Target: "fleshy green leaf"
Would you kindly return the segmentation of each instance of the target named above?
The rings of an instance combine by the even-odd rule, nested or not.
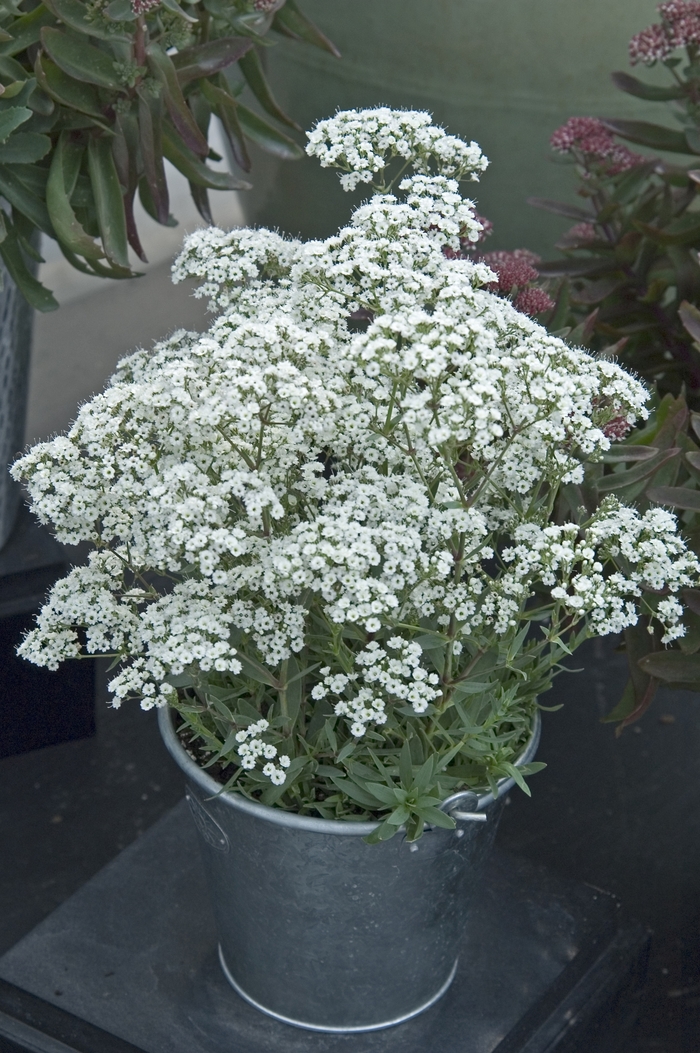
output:
[[[25,262],[18,244],[16,235],[12,231],[8,231],[6,236],[0,244],[0,253],[9,273],[30,305],[42,312],[56,310],[59,306],[52,293],[43,286],[30,272]]]
[[[187,147],[200,157],[205,158],[209,152],[209,147],[206,139],[202,134],[185,100],[172,59],[156,44],[151,44],[146,51],[149,69],[162,88],[162,96],[171,120],[181,138]]]
[[[339,50],[299,8],[295,0],[287,0],[283,7],[274,14],[273,28],[287,36],[307,42],[328,52],[337,58],[341,57]]]
[[[611,74],[611,78],[616,87],[628,94],[650,101],[666,101],[681,98],[687,93],[681,85],[666,87],[647,84],[624,72],[615,72]]]
[[[129,0],[112,0],[104,9],[103,14],[110,20],[116,22],[125,22],[134,21],[137,17]]]
[[[43,5],[54,13],[58,19],[67,26],[83,34],[108,41],[117,40],[127,41],[131,39],[128,34],[120,33],[113,28],[104,26],[98,18],[88,19],[86,5],[76,0],[42,0]],[[134,18],[129,2],[126,5]]]
[[[656,651],[647,655],[638,662],[644,672],[653,677],[671,683],[682,683],[687,684],[700,682],[700,654],[687,655],[675,650]]]
[[[41,42],[51,58],[65,73],[79,81],[107,89],[120,90],[121,85],[115,69],[114,60],[103,51],[74,36],[53,28],[44,28],[41,32]]]
[[[163,140],[163,154],[191,183],[212,189],[225,190],[237,190],[250,189],[250,184],[237,179],[231,173],[216,171],[209,168],[190,151],[177,137],[175,132],[165,123],[162,128]]]
[[[248,84],[261,106],[273,117],[300,132],[300,126],[289,117],[281,108],[275,99],[264,72],[258,52],[255,48],[251,48],[239,61],[239,66]]]
[[[32,117],[34,113],[27,107],[17,106],[0,111],[0,142],[5,143],[10,135],[13,131]]]
[[[655,473],[660,467],[681,453],[680,448],[674,447],[667,450],[658,451],[657,455],[644,461],[636,467],[617,473],[612,473],[597,481],[597,487],[600,492],[615,491],[640,481]]]
[[[612,132],[624,139],[657,150],[687,154],[696,152],[691,150],[685,136],[682,132],[662,126],[643,121],[616,119],[604,119],[602,123]]]
[[[23,133],[19,132],[11,136],[7,142],[0,146],[0,163],[10,164],[23,163],[32,163],[40,160],[47,155],[51,148],[51,140],[48,136],[33,132]]]
[[[0,55],[11,56],[18,54],[39,41],[42,28],[48,26],[54,25],[56,20],[52,12],[43,3],[39,3],[30,13],[24,15],[12,23],[10,27],[12,37],[11,41],[0,44]]]
[[[161,0],[162,6],[173,13],[178,15],[191,24],[196,24],[198,21],[197,17],[188,14],[180,5],[176,0]]]
[[[533,207],[582,222],[594,222],[596,218],[595,214],[591,212],[569,204],[543,198],[535,197],[529,197],[526,202]]]
[[[246,136],[267,152],[286,160],[298,160],[304,157],[304,150],[289,137],[280,132],[266,120],[239,102],[237,112],[240,124]]]
[[[53,155],[47,187],[47,204],[57,238],[73,253],[91,259],[103,258],[104,252],[85,231],[77,219],[70,201],[85,147],[71,141],[70,136],[64,132],[59,138]]]
[[[45,55],[39,55],[35,63],[35,74],[42,89],[56,101],[71,110],[76,110],[93,118],[105,129],[109,127],[101,110],[98,92],[91,86],[76,80],[69,76]]]
[[[226,91],[213,85],[208,80],[202,80],[200,84],[201,92],[221,121],[223,127],[236,163],[242,169],[247,172],[252,167],[245,143],[244,134],[238,118],[237,109],[238,105],[235,99]]]
[[[0,194],[31,221],[38,228],[51,237],[55,235],[44,200],[27,187],[16,165],[8,167],[0,164]]]
[[[647,497],[657,503],[694,511],[700,511],[700,491],[683,487],[659,486],[647,489]]]
[[[138,117],[140,146],[144,167],[144,176],[150,196],[146,198],[140,188],[140,196],[147,211],[161,224],[169,224],[169,195],[163,157],[162,132],[162,100],[150,92],[138,90]],[[148,202],[152,203],[153,209],[149,208]]]
[[[176,70],[179,82],[182,86],[202,77],[209,77],[238,61],[253,45],[250,39],[243,37],[224,37],[184,49],[171,57]]]
[[[111,145],[108,139],[92,137],[88,144],[88,165],[102,241],[106,256],[114,265],[129,270],[129,265],[125,216],[121,190],[111,149]]]

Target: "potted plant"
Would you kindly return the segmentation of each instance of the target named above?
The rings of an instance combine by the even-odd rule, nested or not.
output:
[[[180,5],[176,0],[98,0],[86,3],[81,0],[6,0],[0,11],[0,199],[0,269],[4,279],[0,368],[4,383],[0,438],[0,463],[7,465],[23,442],[32,318],[28,305],[44,312],[59,307],[54,297],[36,278],[41,235],[55,239],[70,265],[91,274],[116,279],[134,277],[128,249],[146,263],[134,217],[136,195],[155,221],[172,226],[176,222],[170,214],[165,158],[187,177],[198,212],[211,223],[208,191],[246,188],[249,184],[228,172],[209,168],[207,158],[217,158],[207,142],[212,115],[219,118],[238,168],[249,171],[248,143],[252,141],[283,159],[300,159],[303,150],[279,126],[298,127],[277,105],[264,73],[264,52],[272,40],[269,31],[335,51],[333,46],[291,0],[212,0]],[[0,548],[12,531],[20,493],[6,474],[0,489]]]
[[[587,468],[581,497],[594,509],[605,494],[614,493],[643,511],[659,505],[677,509],[691,548],[699,551],[700,475],[700,310],[699,222],[698,211],[700,124],[697,102],[700,85],[700,4],[692,0],[673,0],[658,6],[660,20],[633,36],[628,47],[632,66],[662,67],[667,83],[652,82],[621,71],[611,74],[615,86],[629,96],[673,108],[673,125],[588,116],[572,117],[552,134],[551,147],[576,175],[576,203],[535,198],[531,203],[575,222],[558,243],[561,258],[533,264],[557,304],[541,316],[549,330],[573,343],[584,344],[596,353],[614,357],[656,388],[652,415],[645,425],[623,435],[601,462]],[[618,731],[639,718],[648,708],[660,683],[700,690],[700,593],[685,590],[687,633],[669,648],[643,623],[625,628],[624,645],[630,663],[630,678],[620,701],[608,718],[618,723]],[[642,154],[622,144],[620,138],[653,153]]]
[[[91,558],[54,587],[20,653],[51,668],[66,658],[99,653],[114,658],[113,705],[137,697],[145,710],[158,705],[165,742],[186,774],[219,924],[222,965],[235,988],[265,1012],[301,1026],[330,1031],[372,1030],[404,1020],[430,1005],[448,987],[480,861],[493,838],[504,790],[543,767],[533,761],[542,698],[563,660],[587,637],[618,632],[644,615],[667,643],[684,635],[679,590],[697,584],[700,567],[665,510],[638,511],[610,496],[588,511],[576,497],[586,460],[601,459],[615,436],[646,414],[644,386],[616,364],[571,347],[487,289],[496,278],[487,265],[459,256],[460,240],[478,240],[482,227],[458,180],[477,178],[487,163],[478,146],[446,134],[426,113],[377,109],[339,113],[310,132],[308,153],[340,169],[343,188],[371,187],[373,195],[334,238],[305,244],[266,230],[203,230],[188,237],[174,279],[196,276],[219,314],[207,334],[176,333],[170,340],[124,359],[106,391],[84,406],[68,435],[35,446],[12,469],[28,486],[35,513],[66,543],[93,542]]]

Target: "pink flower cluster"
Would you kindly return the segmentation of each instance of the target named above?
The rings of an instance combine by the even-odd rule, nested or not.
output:
[[[534,265],[541,258],[525,248],[511,251],[494,251],[483,255],[480,259],[490,267],[498,276],[498,283],[492,283],[491,289],[502,295],[511,296],[515,307],[527,315],[534,316],[550,309],[554,306],[554,302],[543,289],[530,285],[539,279],[539,274]]]
[[[159,6],[161,0],[131,0],[132,10],[137,17],[146,14],[153,9]]]
[[[589,159],[606,163],[606,168],[609,174],[616,174],[642,163],[648,159],[631,151],[626,147],[616,142],[612,134],[597,117],[572,117],[551,136],[550,142],[553,149],[560,153],[570,153],[579,152]]]
[[[612,418],[602,429],[605,436],[612,441],[621,441],[629,434],[631,427],[625,415],[619,415]]]
[[[700,3],[695,0],[669,0],[657,7],[663,22],[648,27],[633,37],[629,44],[629,51],[631,64],[643,63],[649,65],[665,59],[678,47],[695,47],[700,45]]]

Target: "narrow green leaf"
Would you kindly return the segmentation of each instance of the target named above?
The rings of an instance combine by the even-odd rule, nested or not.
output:
[[[69,76],[45,55],[38,55],[35,64],[35,72],[38,82],[43,90],[54,100],[71,110],[75,110],[94,118],[107,129],[106,119],[100,108],[100,101],[97,91],[89,85],[75,80]]]
[[[161,0],[162,6],[173,13],[178,15],[191,24],[197,24],[198,20],[196,16],[192,16],[185,11],[176,0]]]
[[[624,72],[615,72],[611,74],[611,78],[616,87],[626,93],[650,101],[666,101],[681,98],[687,93],[681,85],[666,87],[647,84]]]
[[[139,193],[145,208],[159,223],[167,225],[169,221],[169,193],[164,165],[162,140],[163,114],[162,102],[159,96],[155,96],[150,92],[138,89],[138,115],[139,139],[144,169],[144,177],[149,193],[146,199],[140,188]]]
[[[370,834],[363,838],[364,842],[370,845],[379,843],[391,839],[395,834],[398,828],[390,824],[387,819]]]
[[[615,260],[608,257],[584,257],[580,258],[567,258],[559,260],[540,262],[535,264],[537,270],[544,277],[584,277],[619,269],[619,263]]]
[[[184,49],[171,57],[176,70],[180,85],[184,86],[194,80],[211,77],[239,60],[254,45],[251,39],[244,37],[224,37]]]
[[[700,511],[700,491],[683,487],[660,486],[651,488],[647,492],[647,497],[651,500],[660,504],[668,505],[687,510]]]
[[[527,204],[539,209],[568,218],[574,219],[580,222],[595,222],[596,218],[595,214],[588,210],[584,210],[579,207],[549,199],[534,197],[527,198]]]
[[[18,54],[39,41],[42,27],[54,25],[56,21],[55,17],[46,4],[40,3],[28,14],[24,15],[12,23],[10,27],[13,39],[0,45],[0,55],[11,56]]]
[[[239,66],[248,84],[261,106],[273,117],[296,130],[301,131],[300,126],[289,117],[281,108],[275,99],[264,72],[258,51],[252,47],[246,54],[239,59]]]
[[[626,140],[658,150],[688,154],[696,152],[691,150],[684,134],[678,131],[644,121],[613,119],[604,119],[602,123],[610,131]]]
[[[628,681],[620,700],[610,712],[600,719],[602,723],[617,723],[629,717],[633,711],[636,705],[636,700],[634,686],[631,680]]]
[[[365,782],[364,787],[368,793],[378,800],[385,804],[393,806],[397,803],[396,791],[381,783]]]
[[[148,65],[153,76],[161,85],[163,98],[170,118],[186,146],[201,158],[206,158],[210,150],[207,141],[200,130],[184,98],[173,61],[157,44],[151,44],[146,50]]]
[[[700,654],[687,655],[675,650],[657,651],[647,655],[638,662],[644,672],[653,677],[669,683],[696,683],[700,681]]]
[[[238,166],[246,172],[250,170],[251,164],[245,143],[244,134],[238,118],[237,109],[238,105],[236,101],[228,92],[206,80],[201,80],[200,87],[202,94],[221,121],[235,161]]]
[[[209,168],[186,147],[167,124],[163,124],[162,130],[164,155],[190,182],[203,187],[220,190],[245,190],[250,189],[250,184],[236,178],[228,172],[215,171]]]
[[[326,51],[337,58],[341,57],[339,50],[299,8],[295,0],[289,0],[276,12],[272,24],[273,28],[285,35],[309,43]]]
[[[95,202],[99,227],[106,256],[113,264],[128,270],[130,266],[129,262],[126,231],[126,224],[122,194],[111,149],[111,145],[108,139],[92,137],[88,144],[88,166]]]
[[[423,821],[435,826],[446,829],[455,829],[456,823],[454,819],[438,808],[434,807],[428,807],[426,808],[420,808],[419,813]]]
[[[116,72],[114,60],[103,51],[74,36],[53,28],[44,28],[41,32],[41,42],[51,58],[65,73],[79,81],[117,91],[122,87]]]
[[[70,200],[84,150],[82,146],[71,141],[68,133],[63,132],[59,138],[53,155],[47,187],[47,205],[57,237],[72,253],[91,259],[103,258],[102,250],[86,232],[75,216]]]
[[[0,111],[0,142],[4,143],[13,131],[32,117],[33,113],[28,107],[16,106]]]
[[[237,111],[240,124],[246,136],[267,152],[284,160],[298,160],[304,157],[304,150],[289,137],[279,131],[266,120],[239,102]]]
[[[51,139],[45,135],[31,132],[25,133],[17,132],[4,145],[0,145],[0,163],[11,164],[24,163],[33,163],[40,160],[47,155],[51,148]]]
[[[59,306],[52,293],[43,286],[31,273],[27,267],[18,244],[15,232],[9,232],[0,245],[0,253],[9,273],[30,305],[41,312],[55,311]]]
[[[413,768],[410,744],[408,738],[402,745],[399,757],[399,773],[402,786],[406,789],[410,788],[413,782]]]
[[[682,453],[679,447],[673,447],[670,449],[661,451],[654,457],[641,462],[637,467],[618,473],[612,473],[597,481],[597,488],[599,492],[615,491],[638,482],[655,473],[660,467]]]
[[[49,9],[64,24],[80,33],[99,39],[110,41],[116,40],[127,41],[131,39],[129,34],[119,32],[113,27],[106,27],[98,16],[90,20],[87,16],[87,6],[77,0],[42,0],[43,5]]]
[[[614,463],[630,461],[646,461],[657,455],[659,451],[655,447],[640,445],[632,445],[616,444],[603,454],[602,460],[606,463]]]
[[[14,165],[10,167],[0,165],[0,194],[31,221],[34,225],[51,237],[54,237],[54,232],[45,202],[26,187],[17,170],[19,166]]]
[[[694,305],[685,300],[680,305],[678,312],[681,321],[684,327],[689,334],[696,342],[700,343],[700,310]]]

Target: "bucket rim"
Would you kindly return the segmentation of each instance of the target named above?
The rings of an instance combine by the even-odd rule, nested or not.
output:
[[[158,710],[159,729],[167,750],[189,780],[206,793],[208,798],[215,798],[223,805],[257,818],[277,825],[309,832],[346,836],[367,836],[380,825],[380,821],[362,822],[341,819],[331,820],[302,815],[253,801],[234,791],[222,791],[221,784],[200,767],[189,755],[179,741],[172,722],[172,707],[164,706]],[[518,768],[534,759],[541,735],[541,716],[538,709],[534,715],[531,733],[524,750],[514,763]],[[477,811],[484,811],[495,801],[494,794],[490,792],[478,795]],[[515,780],[511,777],[500,779],[497,784],[499,797],[508,792],[515,784]]]

